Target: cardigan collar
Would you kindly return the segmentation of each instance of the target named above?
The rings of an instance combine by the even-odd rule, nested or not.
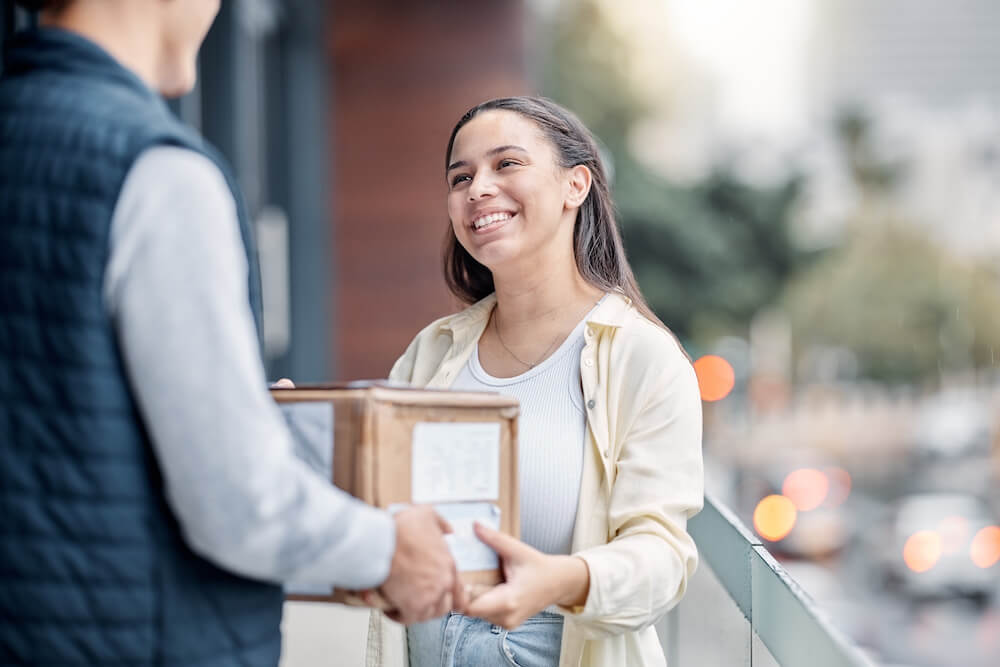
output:
[[[439,328],[444,331],[450,331],[457,342],[460,338],[473,337],[477,338],[484,330],[497,301],[495,292],[458,313],[446,318],[440,323]],[[586,324],[614,328],[621,327],[633,305],[630,298],[618,292],[609,292],[587,319]]]

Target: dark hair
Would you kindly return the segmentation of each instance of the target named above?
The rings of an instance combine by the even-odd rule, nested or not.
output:
[[[593,135],[573,113],[546,98],[521,96],[489,100],[474,107],[464,114],[453,129],[448,144],[445,159],[446,168],[450,161],[455,139],[459,130],[480,113],[491,110],[511,111],[533,121],[556,150],[560,165],[566,169],[581,165],[588,167],[593,176],[590,191],[578,211],[574,229],[574,257],[580,274],[588,283],[605,291],[617,291],[630,298],[639,311],[654,322],[662,325],[642,296],[627,259],[612,200],[606,171]],[[444,254],[444,273],[449,290],[464,302],[473,303],[496,291],[491,271],[472,257],[460,243],[449,223]]]
[[[13,0],[14,4],[18,5],[29,11],[34,11],[59,10],[64,8],[72,0]]]

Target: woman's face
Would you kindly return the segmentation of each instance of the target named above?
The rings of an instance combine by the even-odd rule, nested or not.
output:
[[[574,199],[570,171],[560,166],[554,148],[534,122],[514,112],[502,110],[490,110],[479,114],[461,128],[455,138],[447,172],[449,217],[458,240],[477,261],[494,271],[506,265],[525,265],[524,260],[533,260],[531,265],[543,267],[543,261],[562,253],[572,254],[572,236],[577,206],[570,205]]]

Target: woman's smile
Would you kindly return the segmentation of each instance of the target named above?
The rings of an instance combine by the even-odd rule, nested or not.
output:
[[[473,219],[471,225],[474,234],[479,235],[487,234],[497,230],[503,227],[515,217],[518,213],[510,211],[500,211],[498,212],[489,212],[477,213]]]

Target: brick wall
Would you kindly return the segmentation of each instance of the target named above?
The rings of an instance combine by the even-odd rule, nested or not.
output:
[[[332,3],[330,54],[333,77],[331,108],[332,202],[332,239],[331,304],[333,340],[333,376],[339,379],[384,377],[395,360],[421,326],[460,307],[444,286],[441,268],[441,250],[447,223],[444,153],[451,128],[465,110],[484,99],[528,92],[524,60],[524,11],[520,2],[503,0],[407,2],[355,1]]]

